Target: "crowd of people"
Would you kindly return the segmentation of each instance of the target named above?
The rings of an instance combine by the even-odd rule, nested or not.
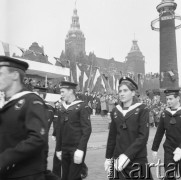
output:
[[[88,168],[85,162],[88,142],[92,131],[91,120],[91,115],[100,114],[104,116],[110,115],[111,118],[105,156],[106,159],[104,165],[110,179],[153,179],[151,171],[148,173],[147,145],[149,134],[150,126],[155,126],[157,129],[152,146],[152,153],[153,157],[157,157],[157,153],[162,139],[165,133],[164,154],[164,162],[165,174],[164,179],[176,179],[176,172],[181,173],[181,133],[180,129],[181,125],[181,108],[179,88],[169,88],[164,91],[166,98],[167,104],[160,102],[159,91],[155,93],[153,99],[139,96],[138,91],[138,85],[130,77],[123,77],[119,80],[118,95],[93,93],[85,92],[84,94],[75,91],[78,84],[66,81],[62,81],[59,85],[59,92],[62,100],[55,102],[55,108],[45,101],[47,88],[36,85],[30,90],[27,90],[24,79],[25,73],[29,66],[26,62],[5,56],[0,56],[0,85],[1,97],[4,101],[0,110],[0,180],[8,180],[12,179],[21,180],[81,180],[87,176],[88,172]],[[53,122],[54,131],[52,135],[56,141],[55,151],[53,161],[53,169],[49,171],[47,161],[49,148],[48,147],[48,138],[50,127]]]
[[[31,91],[32,91],[34,87],[37,87],[46,88],[47,93],[51,93],[58,94],[60,93],[60,83],[56,84],[58,83],[52,83],[51,81],[47,81],[47,82],[46,84],[45,80],[37,80],[36,78],[32,78],[26,77],[24,79],[24,84],[27,89]]]

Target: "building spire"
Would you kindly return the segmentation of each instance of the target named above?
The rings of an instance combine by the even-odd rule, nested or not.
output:
[[[75,10],[76,8],[77,0],[75,0]]]

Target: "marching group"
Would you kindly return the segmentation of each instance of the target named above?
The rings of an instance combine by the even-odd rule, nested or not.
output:
[[[150,171],[149,176],[145,165],[148,164],[147,155],[147,145],[149,134],[150,125],[158,127],[152,146],[153,157],[156,157],[162,139],[165,133],[166,138],[164,144],[164,162],[165,174],[164,179],[176,179],[175,172],[181,172],[181,110],[179,88],[167,89],[164,92],[166,96],[167,104],[162,104],[157,97],[151,101],[149,98],[143,98],[139,97],[137,84],[129,77],[122,77],[119,81],[118,95],[102,95],[94,93],[90,96],[87,91],[84,95],[76,91],[77,84],[63,80],[60,84],[61,103],[55,101],[55,108],[45,101],[46,89],[42,87],[34,87],[33,92],[26,89],[24,85],[25,72],[29,66],[26,62],[5,56],[0,56],[0,91],[3,91],[5,100],[0,110],[0,180],[8,180],[12,179],[21,180],[80,180],[86,177],[88,169],[84,161],[86,157],[87,144],[92,131],[90,114],[100,114],[103,116],[110,115],[111,118],[105,156],[106,159],[104,165],[110,179],[153,179]],[[54,166],[52,171],[48,170],[47,166],[48,148],[48,138],[50,126],[53,121],[54,129],[53,135],[56,140],[56,144],[54,158]],[[116,177],[111,174],[111,169],[115,169]],[[156,120],[150,121],[151,117]]]

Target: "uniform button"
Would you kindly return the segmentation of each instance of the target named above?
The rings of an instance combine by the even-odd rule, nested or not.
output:
[[[9,166],[5,169],[9,170]]]
[[[15,165],[15,164],[13,164],[12,166],[14,169]]]

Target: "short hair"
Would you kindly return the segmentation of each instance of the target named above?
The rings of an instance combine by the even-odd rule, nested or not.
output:
[[[23,70],[13,67],[8,67],[9,72],[12,72],[17,71],[19,74],[21,84],[24,84],[25,72]]]
[[[123,81],[122,81],[120,85],[119,83],[119,89],[122,85],[126,85],[128,88],[129,89],[132,91],[135,91],[135,93],[137,89],[135,89],[137,88],[133,85],[134,84],[129,81],[125,81],[127,80]]]

